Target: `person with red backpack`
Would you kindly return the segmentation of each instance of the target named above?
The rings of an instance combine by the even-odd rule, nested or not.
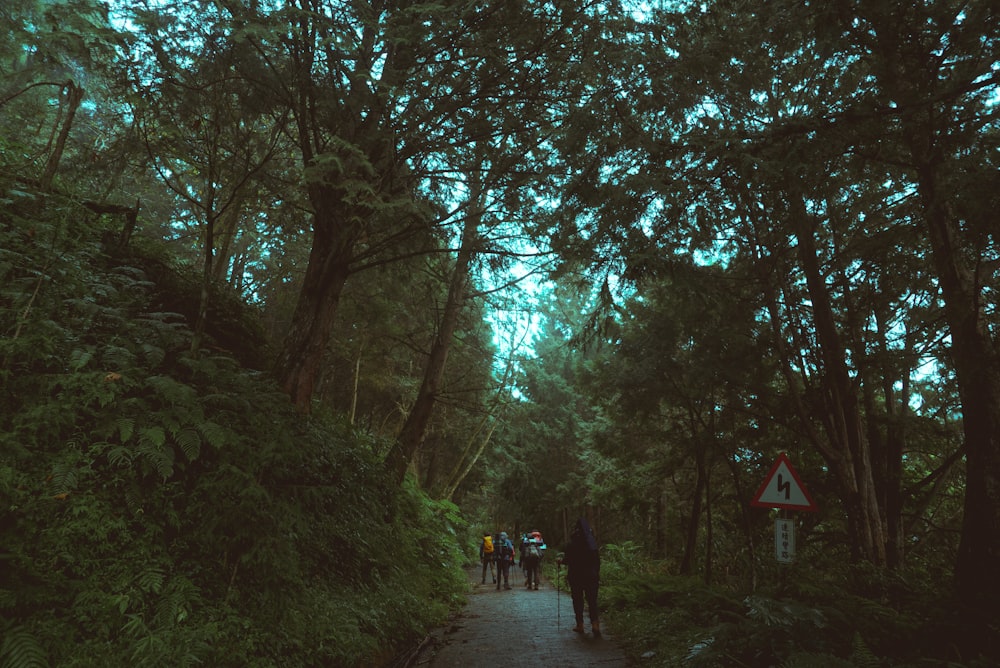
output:
[[[480,542],[479,551],[479,555],[482,565],[482,584],[485,584],[486,573],[488,568],[491,575],[493,584],[497,582],[494,561],[494,545],[493,536],[486,532]]]
[[[522,542],[521,551],[521,563],[525,571],[526,588],[531,589],[538,590],[539,586],[539,578],[541,562],[544,554],[544,544],[540,532],[534,531]]]
[[[514,562],[514,547],[506,532],[501,532],[498,540],[494,542],[494,558],[497,568],[496,589],[499,590],[501,586],[501,578],[503,581],[503,586],[505,590],[510,590],[509,581],[510,568]]]

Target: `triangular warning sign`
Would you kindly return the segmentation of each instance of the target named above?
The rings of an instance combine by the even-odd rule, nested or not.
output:
[[[785,453],[781,453],[773,466],[764,483],[758,490],[750,505],[757,507],[774,508],[808,511],[817,511],[818,509],[809,494]]]

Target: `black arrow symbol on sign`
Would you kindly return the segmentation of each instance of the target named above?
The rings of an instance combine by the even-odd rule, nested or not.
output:
[[[785,499],[790,500],[791,481],[785,482],[783,484],[783,477],[780,472],[777,476],[777,484],[779,495],[783,489],[785,495]]]

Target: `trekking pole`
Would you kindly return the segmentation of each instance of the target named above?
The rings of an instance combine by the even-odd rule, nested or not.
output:
[[[557,585],[557,629],[561,629],[560,610],[560,603],[561,595],[560,590],[561,568],[561,562],[557,562],[557,577],[556,581]]]

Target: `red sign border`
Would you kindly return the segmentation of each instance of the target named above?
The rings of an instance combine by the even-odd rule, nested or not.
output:
[[[764,482],[759,488],[751,502],[751,506],[765,508],[777,508],[789,510],[798,510],[808,512],[817,512],[818,508],[789,459],[786,453],[782,452],[771,468]],[[786,465],[795,482],[809,503],[807,506],[784,503],[783,504],[765,503],[760,500],[766,489],[768,488],[782,463]]]

